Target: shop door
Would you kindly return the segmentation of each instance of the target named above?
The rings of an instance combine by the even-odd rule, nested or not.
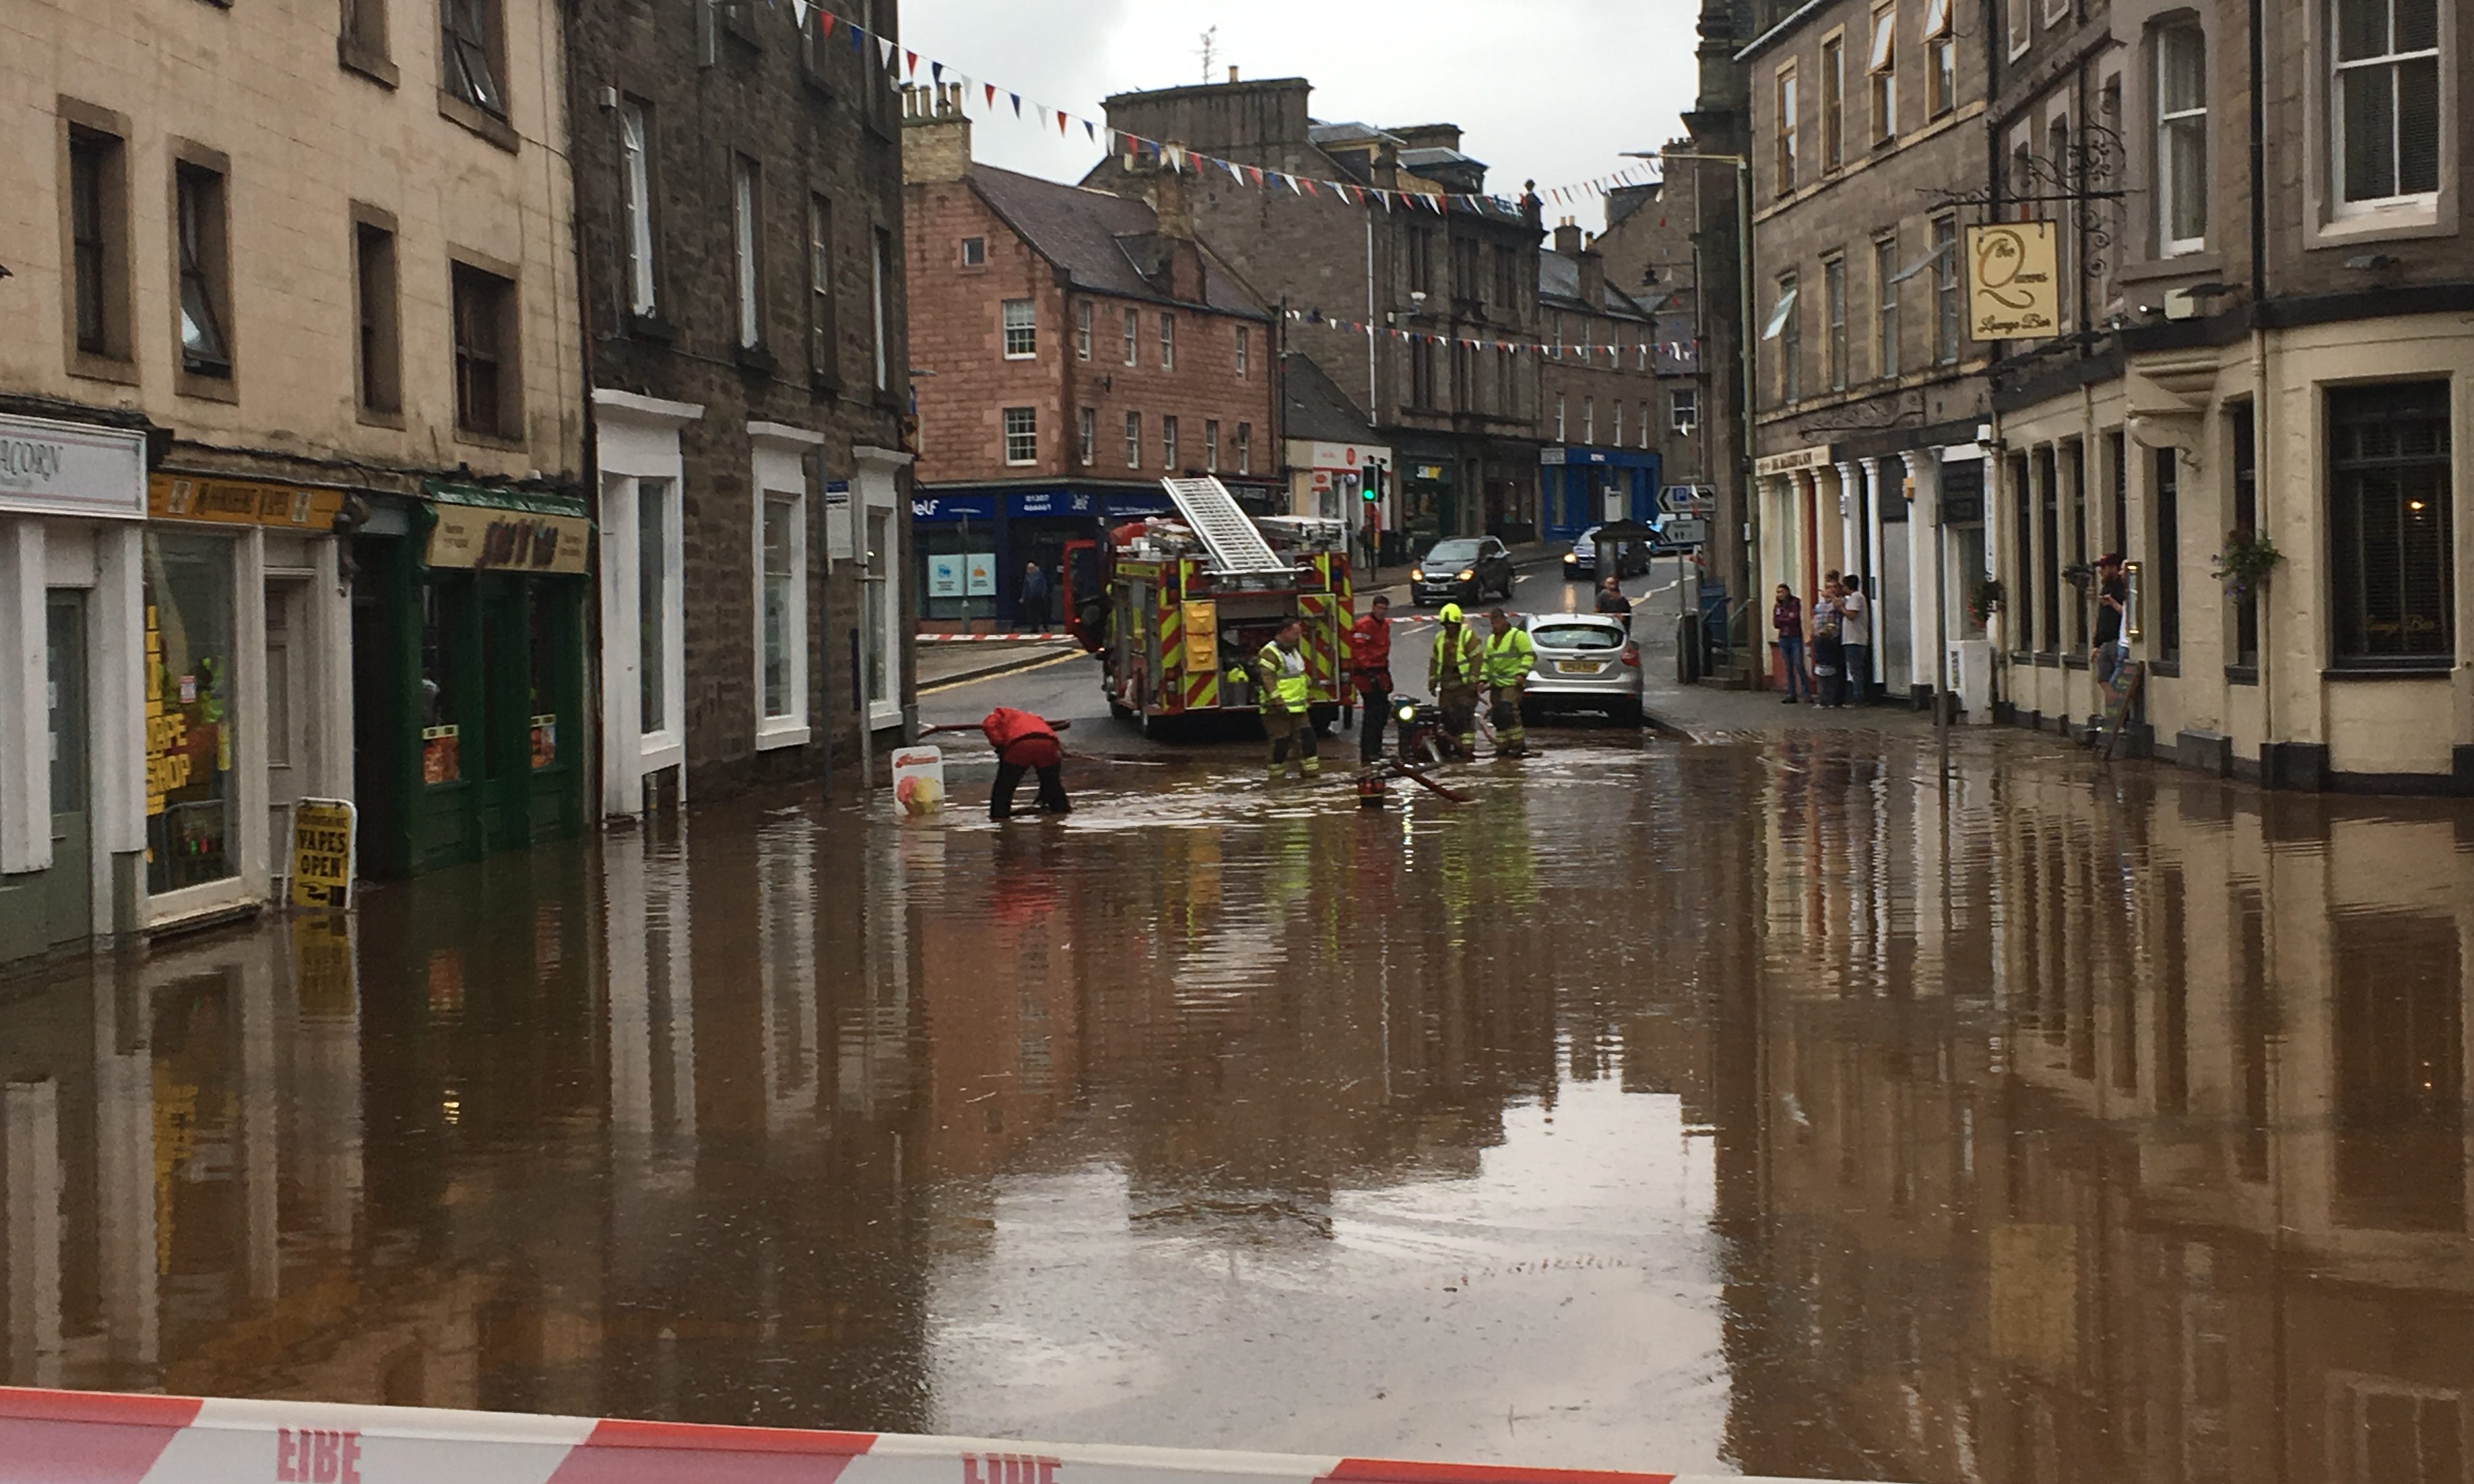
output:
[[[53,863],[44,876],[43,912],[47,943],[57,947],[83,941],[92,933],[90,798],[88,757],[86,646],[85,641],[85,603],[83,594],[55,590],[47,600],[47,684]]]
[[[483,647],[481,666],[484,689],[482,739],[482,823],[484,852],[524,847],[531,842],[530,815],[531,769],[528,694],[530,684],[527,603],[522,580],[487,573],[480,578]],[[464,736],[469,749],[474,741],[469,726]]]
[[[294,805],[308,792],[306,724],[315,705],[307,692],[308,645],[305,583],[293,580],[268,583],[265,595],[265,652],[268,792],[273,861],[279,873],[286,872],[291,856],[291,818]]]

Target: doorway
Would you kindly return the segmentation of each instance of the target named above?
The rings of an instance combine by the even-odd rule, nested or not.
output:
[[[272,846],[269,856],[279,876],[287,873],[291,857],[291,827],[294,805],[308,794],[312,776],[307,725],[316,709],[310,694],[310,627],[307,582],[299,580],[270,580],[265,589],[265,658],[267,774]]]
[[[52,864],[43,876],[42,913],[46,945],[56,949],[86,940],[93,931],[87,666],[85,633],[86,604],[84,593],[57,589],[47,595],[47,718],[52,844]]]

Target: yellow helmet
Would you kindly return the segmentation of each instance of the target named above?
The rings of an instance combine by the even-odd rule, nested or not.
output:
[[[1461,623],[1464,619],[1463,609],[1456,603],[1446,603],[1440,611],[1440,621],[1448,624]]]

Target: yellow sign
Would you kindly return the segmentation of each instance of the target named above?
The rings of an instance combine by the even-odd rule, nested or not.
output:
[[[1967,234],[1971,335],[1980,340],[2047,338],[2058,332],[2060,281],[2058,270],[2055,224],[2048,220],[1969,227]]]
[[[294,808],[290,900],[295,906],[339,910],[349,907],[354,863],[355,810],[348,801],[303,799]]]
[[[325,532],[331,531],[344,499],[342,491],[158,473],[149,476],[149,515],[156,519],[257,525]]]
[[[429,567],[569,574],[586,572],[592,525],[586,518],[439,501],[431,507],[437,521],[428,541],[426,560]]]
[[[1218,668],[1217,619],[1216,604],[1208,600],[1187,601],[1182,604],[1185,643],[1184,667],[1189,674],[1215,673]]]

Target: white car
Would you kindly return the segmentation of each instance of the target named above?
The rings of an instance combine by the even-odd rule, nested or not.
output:
[[[1644,672],[1625,617],[1594,614],[1532,615],[1525,621],[1535,651],[1535,665],[1522,700],[1525,721],[1551,712],[1589,711],[1604,714],[1619,724],[1637,727],[1643,720]]]

